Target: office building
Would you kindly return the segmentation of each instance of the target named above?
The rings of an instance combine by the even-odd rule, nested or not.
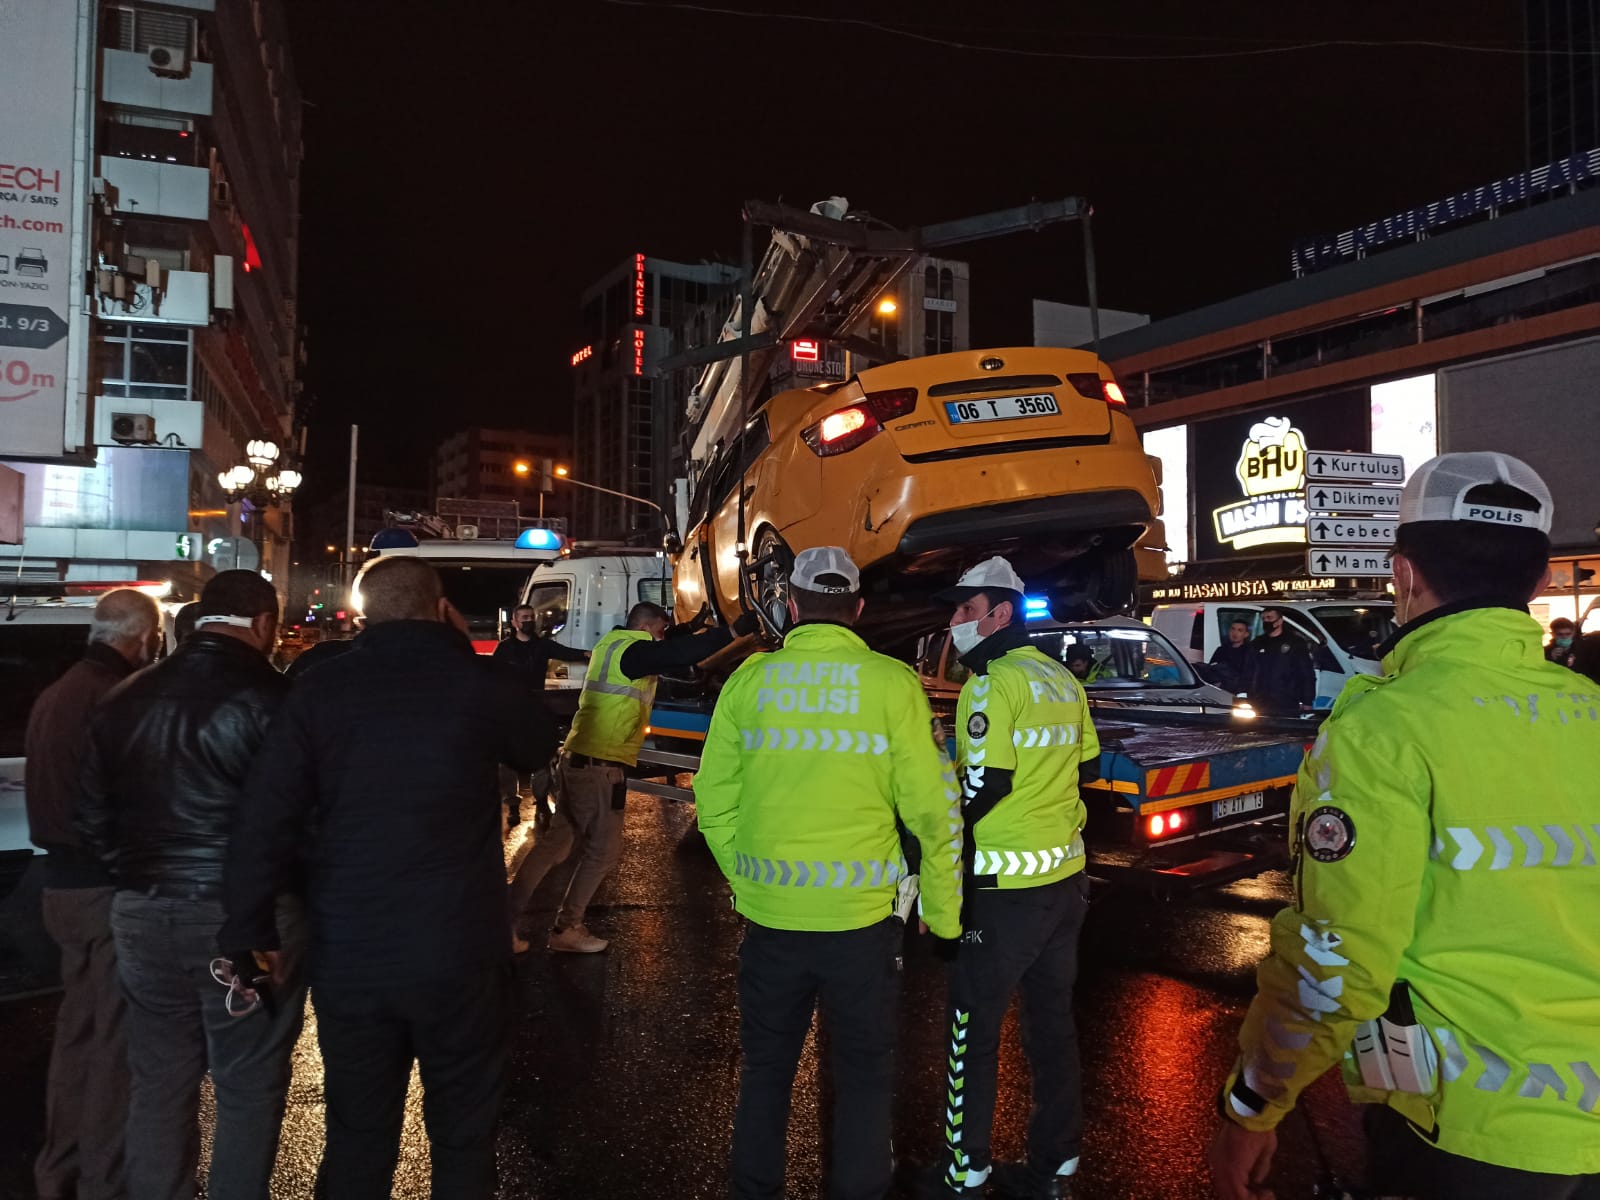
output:
[[[179,596],[193,592],[214,569],[254,564],[281,581],[288,567],[289,509],[274,505],[300,448],[294,416],[302,349],[297,311],[301,109],[280,0],[168,0],[158,3],[52,0],[0,6],[0,33],[11,69],[0,125],[8,163],[0,164],[0,302],[32,308],[29,327],[0,332],[8,416],[0,426],[0,457],[23,476],[22,572],[37,579],[171,579]],[[277,458],[262,464],[246,497],[231,503],[217,476],[245,462],[250,442],[276,444]],[[8,572],[17,569],[9,548],[0,555]]]
[[[432,462],[432,499],[515,500],[522,516],[568,517],[572,510],[572,488],[558,480],[548,495],[540,489],[541,461],[570,467],[573,447],[570,437],[517,430],[468,427],[442,440]]]

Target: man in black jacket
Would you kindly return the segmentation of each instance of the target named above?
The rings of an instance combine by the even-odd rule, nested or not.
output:
[[[390,1196],[411,1062],[420,1064],[435,1197],[489,1198],[495,1187],[494,1135],[504,1085],[512,951],[504,916],[506,890],[496,780],[498,762],[529,770],[548,761],[556,746],[551,720],[502,665],[477,657],[434,569],[420,558],[383,556],[360,573],[366,628],[351,651],[317,668],[313,682],[295,687],[257,762],[228,863],[226,944],[266,950],[275,946],[271,904],[303,843],[308,843],[308,898],[313,928],[309,964],[324,1068],[327,1138],[315,1194],[335,1200]]]
[[[530,604],[520,604],[512,612],[513,633],[496,647],[493,658],[515,671],[537,704],[545,691],[549,665],[552,660],[570,663],[588,662],[590,655],[588,651],[571,648],[537,632],[537,610]],[[500,773],[500,784],[507,809],[508,828],[521,824],[521,773],[503,764]],[[549,770],[542,769],[532,774],[530,789],[538,800],[536,823],[542,830],[548,823],[549,810],[546,806],[549,777]]]
[[[1261,612],[1264,632],[1250,643],[1250,673],[1247,691],[1253,707],[1264,715],[1294,717],[1311,710],[1316,695],[1316,675],[1307,641],[1287,627],[1281,609],[1266,606]]]
[[[29,715],[26,736],[26,802],[31,840],[46,852],[42,903],[45,928],[61,950],[62,1001],[57,1013],[48,1079],[46,1140],[35,1164],[35,1185],[42,1200],[121,1196],[124,1192],[124,1131],[128,1110],[128,1077],[124,1003],[118,982],[110,919],[114,888],[105,866],[85,847],[74,826],[84,734],[96,706],[115,685],[154,659],[161,638],[161,611],[153,598],[134,589],[120,588],[107,593],[95,604],[85,656],[39,696]]]
[[[219,573],[203,588],[195,633],[169,658],[120,685],[104,700],[91,725],[82,773],[78,829],[116,878],[111,918],[120,978],[127,1001],[131,1099],[127,1133],[128,1193],[140,1200],[192,1199],[200,1144],[197,1116],[200,1084],[209,1066],[216,1094],[216,1126],[208,1188],[210,1196],[267,1200],[289,1079],[290,1055],[301,1026],[304,992],[291,962],[305,934],[294,900],[280,906],[273,1005],[248,1009],[218,982],[223,870],[249,767],[289,686],[266,660],[276,640],[279,599],[261,575],[242,570]]]
[[[1230,622],[1226,643],[1218,646],[1209,660],[1211,665],[1217,667],[1218,685],[1233,695],[1238,695],[1246,690],[1250,682],[1254,649],[1251,644],[1249,624],[1244,619],[1237,618]]]

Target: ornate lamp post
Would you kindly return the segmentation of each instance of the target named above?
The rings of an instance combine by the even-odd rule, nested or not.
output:
[[[301,472],[290,465],[277,466],[281,451],[275,442],[263,439],[253,439],[246,446],[246,461],[218,474],[217,479],[229,503],[248,501],[256,513],[253,523],[253,536],[259,555],[264,556],[264,534],[262,510],[286,502],[303,481]]]

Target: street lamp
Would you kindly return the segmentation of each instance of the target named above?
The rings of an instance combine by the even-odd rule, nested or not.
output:
[[[254,537],[259,554],[264,548],[261,509],[285,503],[303,482],[303,473],[291,466],[276,466],[282,452],[275,442],[265,439],[251,439],[244,448],[246,461],[218,474],[217,480],[229,503],[248,501],[258,514],[255,522]]]
[[[513,466],[514,473],[520,476],[524,476],[528,475],[531,469],[530,464],[525,461],[516,461]]]
[[[880,316],[890,316],[896,313],[898,309],[897,302],[891,297],[884,297],[878,303],[876,310]]]
[[[671,528],[664,508],[653,501],[624,492],[600,486],[573,478],[566,466],[558,465],[553,468],[553,475],[572,485],[616,497],[637,504],[645,506],[655,511],[662,520],[664,531],[670,534]]]

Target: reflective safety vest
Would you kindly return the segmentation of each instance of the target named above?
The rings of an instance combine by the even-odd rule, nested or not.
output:
[[[1441,616],[1408,632],[1384,659],[1385,678],[1357,677],[1344,688],[1301,769],[1291,813],[1297,904],[1275,918],[1256,996],[1241,1034],[1242,1057],[1223,1099],[1234,1120],[1254,1130],[1274,1127],[1309,1082],[1340,1061],[1353,1099],[1394,1107],[1451,1154],[1525,1171],[1570,1175],[1600,1172],[1600,748],[1600,686],[1543,658],[1540,626],[1526,612],[1477,607]]]
[[[987,673],[972,676],[963,687],[957,710],[957,735],[964,795],[969,803],[984,785],[987,772],[995,768],[1012,771],[1011,791],[973,825],[970,832],[974,843],[972,874],[976,885],[1016,890],[1056,882],[1084,869],[1082,832],[1087,814],[1079,792],[1078,765],[1098,759],[1100,750],[1082,686],[1069,670],[1030,644],[1012,650],[988,663]]]
[[[652,638],[648,632],[618,628],[602,637],[593,649],[574,720],[564,746],[567,753],[636,765],[657,686],[655,675],[634,681],[621,672],[621,659],[627,647]]]
[[[954,939],[960,932],[962,827],[954,772],[936,739],[932,711],[915,674],[902,663],[869,650],[858,636],[844,626],[818,623],[796,626],[779,650],[750,658],[731,676],[718,699],[694,787],[698,824],[731,886],[739,913],[762,925],[787,930],[840,931],[864,928],[891,915],[906,866],[896,825],[897,815],[923,848],[920,878],[923,918],[938,936]]]

